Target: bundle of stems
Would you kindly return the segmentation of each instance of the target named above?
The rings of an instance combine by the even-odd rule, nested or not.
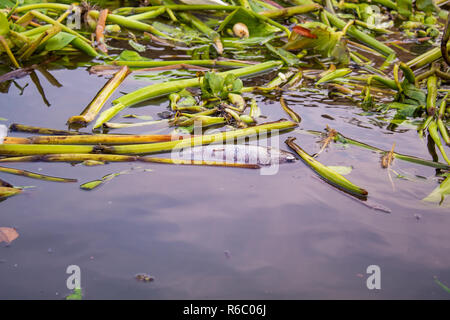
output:
[[[359,30],[355,26],[351,26],[347,29],[346,33],[352,37],[371,47],[376,50],[380,53],[387,57],[392,55],[395,56],[395,51],[390,48],[369,35]],[[331,13],[327,10],[323,10],[329,22],[338,28],[342,30],[346,27],[347,23]]]
[[[68,124],[71,125],[76,124],[84,126],[93,121],[101,109],[108,99],[123,81],[127,76],[131,72],[127,66],[122,66],[118,72],[110,79],[98,93],[92,101],[86,108],[79,116],[73,116],[68,120]]]
[[[173,164],[188,165],[201,165],[226,167],[257,169],[261,167],[256,164],[236,163],[230,162],[212,161],[177,159],[165,158],[147,157],[122,155],[102,154],[46,154],[44,155],[38,155],[15,157],[0,159],[0,162],[5,162],[9,163],[14,162],[68,162],[72,163],[88,161],[113,162],[133,162],[137,161],[151,163]]]
[[[22,190],[17,188],[8,187],[4,187],[0,186],[0,200],[2,200],[9,197],[16,195],[22,192]]]
[[[114,106],[101,114],[94,125],[94,129],[102,126],[106,122],[113,118],[116,114],[125,108],[129,107],[149,99],[165,95],[190,87],[199,87],[203,81],[203,77],[195,78],[171,81],[170,82],[153,84],[142,88],[127,94],[113,101]],[[283,63],[280,61],[268,61],[263,63],[242,68],[226,71],[218,74],[224,77],[229,74],[232,74],[238,77],[259,73],[273,68],[280,67]]]
[[[106,146],[100,145],[96,146],[90,145],[60,145],[38,144],[4,144],[0,145],[0,155],[11,156],[15,156],[47,154],[59,154],[76,153],[80,154],[95,153],[130,154],[140,154],[161,153],[169,151],[193,146],[224,142],[256,135],[267,134],[273,134],[296,127],[298,123],[281,120],[279,121],[257,125],[253,127],[208,135],[186,137],[185,139],[172,141],[152,143]]]

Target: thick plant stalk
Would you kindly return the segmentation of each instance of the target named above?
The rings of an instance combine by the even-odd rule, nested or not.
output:
[[[293,15],[306,13],[320,9],[322,6],[318,4],[314,3],[310,3],[312,4],[308,4],[297,6],[284,8],[280,9],[268,10],[257,13],[268,18],[270,18],[289,17]]]
[[[193,15],[189,13],[182,12],[179,16],[187,22],[191,24],[201,32],[205,34],[214,44],[214,46],[218,54],[221,55],[223,52],[223,46],[219,33],[210,28],[199,19]]]
[[[365,189],[357,186],[341,175],[322,164],[316,160],[308,154],[301,148],[293,142],[296,139],[292,137],[285,140],[286,144],[296,152],[302,159],[307,164],[321,177],[327,182],[336,187],[351,194],[364,199],[367,197],[368,193]]]
[[[3,141],[3,144],[28,144],[32,143],[30,139],[26,138],[16,137],[5,137]]]
[[[43,9],[62,10],[69,10],[71,6],[66,4],[52,3],[38,3],[36,4],[32,4],[20,6],[15,9],[14,13],[19,13],[27,11]]]
[[[167,152],[175,149],[179,149],[215,143],[223,143],[227,141],[232,141],[235,139],[264,134],[278,132],[294,128],[298,125],[291,121],[281,121],[268,123],[247,128],[207,135],[197,136],[177,141],[164,142],[149,144],[129,145],[105,147],[104,152],[106,153],[121,154],[146,154]]]
[[[125,14],[136,13],[140,13],[157,10],[161,8],[165,8],[174,11],[195,11],[214,10],[233,11],[239,8],[239,6],[235,6],[229,5],[231,6],[217,5],[200,5],[168,4],[169,5],[159,6],[137,7],[123,7],[116,10],[115,9],[115,13]]]
[[[0,180],[0,187],[4,187],[13,188],[13,187],[14,186],[9,183],[1,179]]]
[[[374,38],[363,32],[358,30],[355,26],[350,26],[347,31],[348,35],[356,39],[373,48],[385,56],[395,55],[395,51],[390,48],[384,44],[380,42]],[[324,10],[327,18],[331,23],[337,27],[342,30],[347,24],[346,22],[340,19],[326,10]]]
[[[0,155],[11,156],[39,155],[48,154],[77,154],[100,153],[125,154],[140,154],[159,153],[181,148],[214,143],[220,143],[234,139],[252,136],[258,134],[267,134],[273,131],[277,132],[294,128],[297,124],[290,121],[277,121],[243,129],[208,135],[189,137],[179,140],[164,142],[123,145],[107,146],[99,145],[95,146],[91,145],[60,145],[38,144],[4,144],[0,145]]]
[[[5,187],[0,187],[0,199],[4,199],[18,194],[22,192],[22,190],[17,188]]]
[[[154,67],[169,66],[182,64],[186,64],[198,66],[213,66],[240,67],[244,67],[252,64],[241,62],[230,61],[214,60],[181,60],[167,61],[169,60],[161,61],[121,61],[119,60],[111,62],[115,65],[126,65],[130,67],[138,67],[143,68]]]
[[[33,10],[29,12],[35,17],[47,23],[51,24],[55,26],[59,26],[63,31],[69,33],[86,42],[90,45],[91,41],[70,28],[51,18],[45,15],[38,11]]]
[[[443,99],[439,109],[439,113],[437,121],[437,125],[442,137],[443,137],[444,142],[449,146],[450,146],[450,138],[446,127],[443,121],[444,116],[446,108],[446,104],[449,93],[447,93],[445,97]]]
[[[8,56],[11,61],[16,68],[20,68],[20,66],[10,48],[6,40],[3,36],[0,35],[0,44],[2,45]]]
[[[216,161],[189,160],[183,159],[158,158],[152,157],[145,157],[121,155],[105,154],[47,154],[45,155],[38,155],[4,158],[6,159],[0,159],[0,162],[5,162],[9,163],[12,162],[69,162],[71,163],[88,161],[117,162],[132,162],[136,161],[152,163],[176,164],[189,165],[200,165],[219,166],[228,167],[247,168],[256,169],[261,167],[256,164],[249,164],[231,163]]]
[[[12,157],[0,159],[0,162],[6,163],[19,162],[80,162],[92,160],[96,161],[111,162],[128,162],[137,161],[138,157],[134,156],[119,155],[103,154],[46,154],[42,155],[32,155],[28,156]]]
[[[77,182],[77,179],[62,178],[49,176],[35,173],[24,170],[17,169],[4,167],[0,167],[0,172],[8,173],[27,177],[42,180],[57,182]]]
[[[85,126],[92,121],[93,121],[101,109],[108,99],[123,81],[127,76],[131,72],[127,66],[122,66],[120,70],[111,78],[99,92],[96,96],[88,106],[82,113],[81,115],[71,117],[68,121],[69,124],[79,124]]]
[[[46,128],[31,126],[24,125],[15,123],[14,123],[10,125],[9,129],[10,131],[23,132],[36,134],[49,135],[74,135],[89,134],[87,133],[81,133],[79,132],[62,130]]]
[[[434,120],[429,124],[428,129],[429,133],[431,137],[440,151],[445,161],[450,165],[450,160],[446,154],[445,150],[443,146],[440,138],[437,131],[437,125],[435,121]]]
[[[97,21],[96,32],[96,38],[97,46],[103,53],[107,54],[108,51],[105,42],[104,37],[104,33],[106,21],[109,12],[108,8],[100,11],[99,17]]]
[[[151,25],[142,22],[118,15],[112,14],[108,14],[107,21],[112,23],[117,24],[123,27],[136,30],[149,32],[159,36],[172,40],[176,41],[176,40],[159,31]],[[90,16],[98,20],[99,15],[100,15],[99,11],[95,10],[90,10],[89,13]]]
[[[63,145],[23,144],[0,144],[0,155],[9,156],[21,156],[25,155],[48,154],[54,154],[77,153],[98,153],[98,148],[94,146],[70,145]]]
[[[427,103],[427,112],[428,116],[434,116],[436,108],[437,90],[437,78],[434,74],[428,78],[427,82],[427,86],[428,92],[426,101]]]
[[[449,40],[450,36],[450,13],[447,18],[447,19],[443,33],[440,46],[441,54],[443,56],[444,60],[449,67],[450,65],[450,59],[448,53],[447,44]]]
[[[162,14],[166,11],[166,8],[162,7],[161,8],[149,11],[143,13],[130,16],[126,17],[129,19],[138,21],[142,20],[151,19],[155,18]]]
[[[134,144],[145,143],[162,142],[176,140],[180,140],[184,138],[184,136],[176,135],[114,135],[109,134],[105,135],[83,135],[61,136],[40,136],[32,137],[27,139],[28,143],[35,144],[48,144],[71,145],[93,145],[97,144],[106,145]]]
[[[115,105],[111,108],[102,112],[94,126],[94,129],[99,127],[114,117],[117,113],[126,108],[146,100],[176,92],[188,87],[199,87],[203,80],[203,76],[198,78],[195,78],[171,81],[170,82],[154,84],[147,86],[125,95],[113,101]],[[261,72],[283,65],[282,61],[269,61],[263,63],[242,68],[219,73],[223,77],[229,74],[233,74],[237,77],[244,76]]]

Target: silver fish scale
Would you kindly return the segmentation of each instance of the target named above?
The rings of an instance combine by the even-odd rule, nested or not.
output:
[[[291,162],[295,160],[295,156],[288,152],[273,148],[253,145],[234,145],[230,144],[228,145],[211,145],[189,148],[182,149],[176,156],[177,159],[212,161],[221,161],[231,163],[251,164],[268,165],[278,163]]]

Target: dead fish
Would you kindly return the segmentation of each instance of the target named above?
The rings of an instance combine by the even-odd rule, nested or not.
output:
[[[292,153],[271,147],[266,147],[254,145],[243,145],[228,144],[224,145],[213,145],[201,146],[190,148],[186,148],[179,151],[176,155],[179,159],[190,160],[217,161],[222,161],[232,163],[239,163],[265,165],[269,165],[296,161],[296,157]]]

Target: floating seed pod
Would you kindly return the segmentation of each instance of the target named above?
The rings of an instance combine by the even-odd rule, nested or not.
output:
[[[249,32],[248,28],[245,24],[241,23],[236,23],[233,27],[233,31],[236,36],[242,38],[248,38],[249,36]]]

